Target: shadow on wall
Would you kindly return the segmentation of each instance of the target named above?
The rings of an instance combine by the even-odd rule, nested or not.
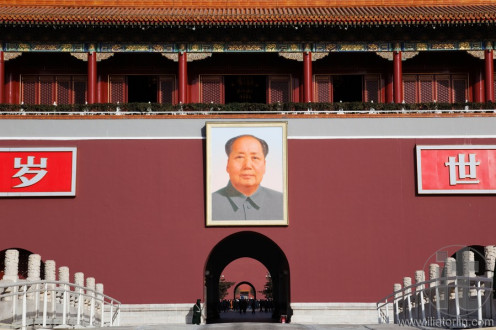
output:
[[[185,324],[192,324],[193,311],[193,307],[191,307],[188,311],[188,312],[185,317]]]

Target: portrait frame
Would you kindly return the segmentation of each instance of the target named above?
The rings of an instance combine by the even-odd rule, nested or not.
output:
[[[241,121],[237,122],[206,122],[206,227],[225,226],[288,226],[288,210],[287,145],[287,122],[276,121],[272,122],[252,122]],[[257,213],[252,220],[248,210],[242,214],[236,211],[242,211],[241,207],[237,207],[233,200],[237,203],[238,199],[219,202],[219,192],[224,191],[227,186],[233,187],[227,169],[228,159],[226,144],[231,138],[248,135],[267,142],[268,152],[265,158],[264,173],[257,192],[260,197],[264,191],[270,191],[273,196],[277,196],[277,201],[264,203],[254,204]],[[232,205],[232,209],[227,210],[225,205]],[[231,219],[231,211],[236,215]],[[265,201],[269,200],[274,201],[267,197]],[[247,205],[249,210],[252,205]],[[246,220],[239,217],[245,216]],[[272,214],[264,218],[268,213]]]

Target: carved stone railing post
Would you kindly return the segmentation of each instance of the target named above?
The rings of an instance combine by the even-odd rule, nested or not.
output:
[[[56,281],[56,265],[54,260],[47,260],[45,263],[45,280],[50,281]],[[47,299],[50,304],[51,314],[54,319],[55,316],[55,301],[56,296],[55,291],[56,285],[51,283],[47,285]]]
[[[422,320],[426,320],[425,307],[424,292],[425,284],[421,284],[417,286],[416,287],[417,307],[417,311],[420,307],[420,311],[422,319]],[[415,271],[415,280],[416,284],[420,283],[425,281],[425,272],[422,270],[419,270]]]
[[[444,272],[446,277],[451,277],[456,276],[457,269],[456,264],[456,259],[455,259],[451,257],[446,259],[445,264],[445,268]],[[449,299],[454,299],[455,297],[455,292],[454,288],[450,288],[449,291]],[[447,282],[448,286],[455,284],[453,280],[450,280]]]
[[[476,267],[474,252],[467,250],[462,252],[462,262],[463,276],[466,277],[474,277],[476,276],[476,272],[475,265]],[[475,289],[470,289],[470,296],[476,296],[477,294],[477,290]],[[467,281],[463,284],[467,285],[470,285],[470,281]],[[468,291],[466,290],[467,289],[463,290],[464,294],[464,299],[465,297],[465,293]]]
[[[404,307],[404,301],[402,300],[402,296],[401,292],[399,292],[395,294],[393,307],[394,309],[394,323],[398,325],[400,318],[400,305]],[[400,291],[402,287],[400,283],[395,283],[393,287],[393,291],[395,292]]]
[[[10,249],[5,252],[5,256],[4,275],[2,279],[4,281],[10,281],[15,282],[19,279],[18,274],[19,255],[19,251],[14,249]]]
[[[28,258],[28,273],[27,280],[30,281],[39,281],[40,279],[41,265],[41,256],[38,254],[30,254]]]
[[[62,305],[62,324],[65,325],[67,324],[67,317],[68,311],[70,307],[70,303],[71,297],[70,297],[68,292],[70,287],[66,284],[60,284],[59,287],[60,287],[62,292],[59,297],[60,301]],[[68,283],[70,282],[69,268],[66,266],[61,266],[63,267],[59,267],[58,277],[58,281]]]
[[[89,325],[93,327],[93,322],[95,314],[94,312],[95,304],[95,299],[94,301],[95,293],[95,278],[89,276],[86,280],[86,285],[87,289],[86,293],[87,297],[85,300],[85,304],[87,309],[89,309],[89,316],[90,314]]]
[[[97,291],[96,298],[96,304],[98,312],[98,316],[97,314],[96,317],[99,316],[98,320],[100,321],[100,326],[103,327],[104,325],[104,302],[103,304],[104,298],[103,294],[104,290],[104,285],[101,283],[97,283],[96,286],[96,293]]]
[[[404,290],[405,297],[404,300],[406,300],[406,309],[404,306],[405,315],[405,319],[407,319],[413,322],[412,308],[411,295],[411,288],[409,288]],[[403,280],[403,287],[406,288],[412,285],[412,281],[411,277],[404,277]]]
[[[19,279],[18,273],[19,255],[19,251],[14,249],[10,249],[5,252],[4,271],[4,276],[0,282],[17,282]],[[6,297],[2,299],[5,301],[12,301],[12,296]],[[4,293],[8,294],[12,292],[12,288],[7,288]]]
[[[496,246],[492,245],[484,247],[485,257],[485,261],[486,267],[485,271],[486,277],[490,278],[494,278],[494,274],[496,259]]]
[[[81,320],[83,317],[83,288],[78,288],[84,286],[84,273],[80,272],[78,272],[74,274],[74,279],[75,285],[80,286],[76,288],[75,289],[75,298],[74,302],[77,309],[77,316],[76,323],[78,326],[81,325]]]
[[[38,254],[31,254],[28,258],[28,272],[27,281],[37,281],[41,280],[40,276],[41,270],[41,256]],[[36,298],[36,306],[35,310],[37,311],[38,310],[39,290],[40,285],[36,284],[33,288],[32,286],[29,291],[36,291],[35,295],[31,294],[28,293],[27,298],[32,300],[35,296]]]
[[[430,282],[430,286],[431,290],[430,289],[431,303],[431,317],[435,317],[434,316],[432,312],[432,305],[434,301],[436,305],[436,307],[435,305],[437,319],[441,319],[441,299],[439,290],[439,286],[440,282],[436,279],[440,279],[440,268],[438,264],[430,264],[429,271],[429,279],[431,280],[435,280],[437,281]]]

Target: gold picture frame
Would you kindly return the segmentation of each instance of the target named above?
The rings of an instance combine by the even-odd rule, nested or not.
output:
[[[206,122],[206,226],[288,226],[287,131],[287,122]]]

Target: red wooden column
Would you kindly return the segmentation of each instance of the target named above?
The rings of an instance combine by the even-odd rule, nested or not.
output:
[[[394,54],[393,61],[393,95],[394,103],[402,103],[403,99],[402,76],[402,56],[401,51],[393,51],[393,56]]]
[[[88,54],[88,95],[87,100],[88,104],[92,104],[97,102],[97,69],[96,52],[92,51],[91,50]]]
[[[303,64],[304,68],[303,73],[303,100],[305,103],[308,102],[313,102],[312,83],[312,57],[311,52],[304,52],[303,55]]]
[[[187,69],[187,53],[185,52],[179,52],[178,58],[179,70],[179,75],[178,80],[179,84],[178,89],[178,101],[183,104],[187,103],[187,88],[188,84]]]
[[[485,57],[485,84],[486,98],[486,102],[493,102],[495,101],[494,88],[494,73],[493,54],[493,50],[491,49],[486,49],[484,53]]]
[[[0,51],[0,104],[3,103],[5,103],[5,92],[4,94],[5,88],[5,71],[4,52],[2,51]]]

